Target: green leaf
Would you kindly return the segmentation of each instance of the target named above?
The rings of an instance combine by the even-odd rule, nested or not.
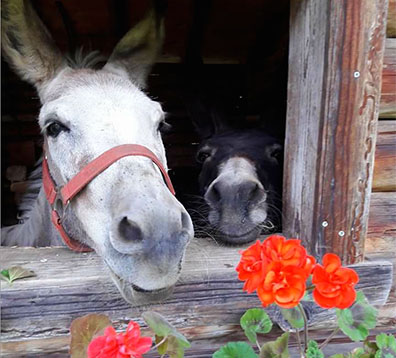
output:
[[[363,348],[360,347],[355,349],[351,352],[351,356],[354,358],[368,358],[366,353]]]
[[[375,354],[378,349],[377,343],[376,342],[372,342],[366,339],[364,342],[364,345],[363,345],[365,352],[369,353],[373,353]]]
[[[384,333],[382,333],[376,336],[376,343],[378,347],[378,350],[375,355],[375,358],[396,358],[396,337],[391,334],[387,335]]]
[[[352,351],[352,357],[355,358],[375,358],[375,355],[378,350],[377,344],[375,342],[371,342],[366,339],[364,343],[362,348],[357,348]]]
[[[14,266],[10,268],[2,270],[0,273],[1,279],[6,281],[11,284],[13,281],[30,277],[34,277],[37,275],[32,271],[28,270],[20,266]]]
[[[266,343],[262,346],[260,354],[260,358],[289,358],[288,343],[290,333],[286,332],[280,337],[275,341]]]
[[[258,358],[257,354],[254,351],[251,346],[244,342],[231,342],[224,346],[218,350],[213,354],[212,358]]]
[[[340,328],[351,340],[356,341],[362,341],[366,339],[369,334],[369,329],[375,328],[376,322],[377,310],[372,306],[368,302],[366,298],[362,292],[357,292],[356,302],[348,309],[337,309],[336,311],[338,324]]]
[[[292,308],[288,309],[281,308],[281,313],[284,318],[291,326],[292,327],[296,329],[299,329],[304,327],[304,320],[302,316],[300,311],[296,308]]]
[[[167,346],[166,353],[168,354],[169,358],[183,358],[185,349],[186,348],[190,347],[189,343],[187,344],[184,342],[173,336],[169,336],[166,341],[167,342]]]
[[[70,328],[71,335],[70,354],[70,358],[86,358],[87,354],[87,349],[89,344],[93,338],[105,328],[111,325],[111,321],[106,315],[102,314],[89,314],[82,317],[73,320]]]
[[[311,340],[308,342],[308,346],[306,352],[306,358],[324,358],[324,354],[323,353],[319,347],[317,342],[315,341]]]
[[[376,343],[378,347],[379,348],[381,349],[387,346],[388,344],[388,336],[384,333],[382,333],[376,336]]]
[[[344,354],[336,354],[329,357],[330,358],[346,358]]]
[[[189,341],[170,324],[164,317],[157,313],[152,311],[147,311],[142,314],[143,319],[147,324],[154,332],[157,335],[162,337],[173,336],[179,340],[185,347],[190,347]]]
[[[240,324],[244,331],[247,337],[252,344],[256,343],[257,337],[257,333],[261,333],[264,334],[269,332],[272,328],[272,324],[271,320],[268,315],[263,309],[259,308],[254,308],[246,311],[240,320]]]
[[[166,340],[158,348],[158,353],[162,355],[167,353],[170,358],[183,358],[185,349],[190,347],[190,344],[187,339],[172,326],[164,317],[157,313],[152,311],[148,311],[143,313],[142,317],[150,328],[155,332],[157,344],[166,337]]]
[[[0,272],[1,276],[4,280],[4,277],[7,282],[9,279],[9,270],[5,269]]]

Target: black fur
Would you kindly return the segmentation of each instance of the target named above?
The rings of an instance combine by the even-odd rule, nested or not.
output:
[[[196,156],[202,153],[202,149],[209,148],[213,150],[214,155],[210,156],[211,160],[207,160],[201,163],[201,170],[199,176],[199,186],[200,194],[203,196],[210,185],[218,176],[219,166],[231,157],[243,157],[248,159],[254,163],[260,182],[268,193],[267,202],[269,205],[268,218],[274,226],[274,230],[280,230],[281,226],[281,212],[282,208],[281,203],[283,168],[283,152],[281,143],[275,138],[267,134],[265,131],[257,129],[248,129],[244,130],[230,130],[219,134],[215,134],[201,143]]]

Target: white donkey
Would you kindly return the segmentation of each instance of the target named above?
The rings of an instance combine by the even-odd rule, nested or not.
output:
[[[146,302],[160,300],[170,293],[179,276],[186,246],[194,234],[190,217],[168,188],[163,179],[166,175],[166,159],[160,131],[165,118],[160,104],[150,99],[143,91],[148,73],[160,50],[163,38],[163,19],[153,7],[145,18],[125,35],[116,47],[105,66],[99,70],[92,69],[87,62],[72,63],[60,54],[47,30],[32,8],[29,0],[9,0],[2,3],[2,45],[4,57],[21,77],[36,87],[42,104],[38,120],[44,137],[45,162],[49,170],[47,179],[54,186],[41,189],[26,221],[22,224],[4,229],[2,233],[3,245],[36,246],[58,245],[62,243],[60,234],[51,223],[51,216],[56,210],[61,217],[61,231],[75,243],[91,247],[102,257],[123,297],[130,302]],[[99,163],[99,172],[81,185],[81,177],[74,181],[82,187],[70,197],[64,189],[82,169],[102,154],[111,152],[114,147],[133,151],[125,156],[120,155],[105,167]]]

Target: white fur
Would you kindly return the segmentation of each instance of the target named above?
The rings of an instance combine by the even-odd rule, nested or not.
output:
[[[59,97],[44,103],[39,116],[39,124],[45,132],[46,121],[55,118],[69,128],[70,132],[61,132],[56,138],[46,137],[46,144],[55,181],[62,186],[82,168],[89,161],[111,148],[118,145],[131,143],[143,145],[153,151],[167,169],[165,152],[158,126],[164,117],[160,104],[152,100],[126,78],[104,70],[100,72],[67,69],[63,72],[48,85],[43,97],[57,91],[62,92]],[[143,211],[147,225],[158,217],[164,220],[179,221],[181,212],[185,210],[164,184],[160,171],[149,159],[141,157],[126,157],[115,163],[97,177],[84,189],[85,195],[81,195],[71,202],[71,207],[91,240],[90,244],[103,256],[114,272],[125,280],[147,289],[157,289],[174,284],[178,276],[176,267],[167,274],[159,275],[147,265],[134,263],[138,268],[139,274],[127,267],[126,262],[131,263],[129,259],[115,259],[109,256],[109,237],[113,222],[128,200],[138,200],[140,206],[135,209],[137,215]],[[76,75],[78,85],[73,87]],[[189,235],[192,236],[192,224]],[[158,200],[153,201],[152,195]],[[67,81],[72,82],[69,87]],[[145,199],[152,200],[146,203]]]
[[[257,175],[256,169],[253,163],[247,159],[242,157],[232,157],[226,161],[219,166],[219,174],[216,180],[212,184],[212,185],[219,180],[226,180],[228,184],[233,184],[237,185],[242,183],[246,181],[255,181],[262,189],[262,186]]]
[[[141,90],[145,85],[148,74],[160,51],[164,36],[163,16],[151,8],[143,19],[121,39],[104,67],[99,71],[70,65],[55,46],[47,30],[33,10],[29,1],[20,0],[4,1],[2,29],[2,45],[4,56],[21,77],[35,86],[39,94],[42,105],[39,117],[39,123],[44,134],[46,151],[50,172],[58,186],[64,185],[90,161],[109,149],[122,144],[140,144],[152,150],[166,168],[165,152],[158,126],[164,115],[159,103],[152,100]],[[127,283],[131,289],[124,291],[133,292],[132,284],[146,290],[159,290],[174,285],[179,275],[180,264],[188,241],[193,235],[192,222],[184,208],[170,192],[166,186],[159,170],[150,159],[136,156],[122,158],[92,180],[72,201],[65,212],[64,225],[76,240],[85,241],[99,253],[110,268],[115,278],[119,277],[123,288]],[[41,190],[29,219],[40,217],[46,225],[22,225],[18,227],[36,227],[35,237],[29,239],[33,245],[38,242],[43,232],[49,237],[58,236],[50,224],[50,212]],[[62,131],[56,138],[46,135],[46,128],[55,120],[60,122],[70,130]],[[8,229],[6,243],[22,242],[24,230]],[[119,230],[123,217],[134,225],[126,226],[127,230]],[[92,56],[83,63],[90,63]]]

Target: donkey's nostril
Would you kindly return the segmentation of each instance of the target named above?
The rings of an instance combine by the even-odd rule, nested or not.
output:
[[[207,194],[207,198],[213,203],[219,203],[221,200],[221,190],[220,185],[222,185],[218,182],[216,182],[209,188],[209,192]]]
[[[248,182],[247,184],[247,188],[246,188],[248,195],[249,199],[254,199],[258,194],[259,196],[259,191],[260,189],[257,183],[253,182]]]
[[[191,226],[190,218],[188,214],[186,212],[182,211],[181,215],[181,219],[182,229],[189,229]]]
[[[140,241],[143,239],[143,235],[141,230],[139,226],[134,222],[128,219],[128,217],[124,216],[121,220],[118,226],[118,228],[119,234],[122,239],[126,241]]]
[[[242,183],[239,188],[240,192],[248,201],[253,202],[261,200],[265,194],[264,191],[257,182],[253,181],[247,181],[243,183]]]

